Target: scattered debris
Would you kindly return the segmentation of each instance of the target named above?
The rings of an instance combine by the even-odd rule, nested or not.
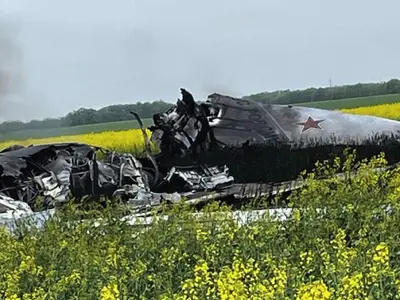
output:
[[[374,117],[348,115],[343,113],[310,108],[279,105],[264,105],[258,102],[233,98],[217,94],[211,94],[205,103],[197,103],[189,92],[181,88],[182,99],[167,111],[153,116],[154,125],[148,128],[153,132],[149,141],[140,118],[136,113],[132,113],[141,126],[145,139],[146,158],[136,157],[131,154],[111,151],[91,145],[76,143],[65,143],[25,146],[15,145],[0,151],[0,220],[7,220],[13,217],[33,214],[39,211],[49,211],[69,201],[101,201],[105,198],[118,198],[132,206],[137,214],[146,215],[153,208],[164,202],[175,203],[182,199],[194,205],[214,199],[225,199],[229,198],[241,200],[274,195],[280,192],[289,192],[302,186],[302,182],[293,181],[273,184],[267,183],[236,183],[226,166],[212,166],[196,164],[196,159],[199,153],[231,145],[240,146],[267,141],[289,143],[300,140],[311,141],[315,138],[326,138],[327,142],[334,134],[338,141],[364,139],[373,134],[392,133],[400,130],[400,122]],[[171,158],[180,158],[189,156],[193,159],[193,165],[189,166],[170,165]],[[150,142],[155,143],[162,151],[154,156],[150,150]]]

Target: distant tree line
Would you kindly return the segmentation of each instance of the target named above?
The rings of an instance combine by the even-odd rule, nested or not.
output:
[[[133,120],[133,116],[129,112],[134,111],[138,113],[141,118],[149,118],[153,116],[153,114],[164,111],[170,108],[173,104],[164,102],[160,100],[160,101],[131,104],[127,104],[111,105],[97,110],[93,109],[81,108],[69,113],[65,116],[60,118],[47,118],[43,120],[33,120],[29,122],[13,121],[4,122],[0,124],[0,134],[3,133],[28,129],[38,129],[55,128],[77,126],[82,125],[104,123],[118,121]]]
[[[400,80],[394,79],[388,80],[390,81],[379,83],[368,83],[364,84],[360,83],[352,85],[335,86],[320,88],[310,88],[302,90],[283,90],[271,92],[265,92],[242,97],[246,99],[257,100],[265,103],[286,104],[294,104],[317,101],[335,100],[351,98],[374,96],[400,93]]]
[[[72,112],[61,118],[47,118],[43,120],[33,120],[29,122],[13,121],[4,122],[0,124],[0,134],[3,133],[28,129],[38,129],[66,127],[128,120],[133,119],[129,112],[134,111],[138,113],[142,118],[151,118],[154,113],[158,113],[167,110],[173,104],[161,101],[130,104],[111,105],[97,110],[93,109],[81,108]],[[242,97],[245,99],[259,100],[265,103],[286,104],[295,104],[314,101],[335,100],[350,98],[374,96],[400,93],[400,80],[392,79],[388,81],[380,83],[372,83],[337,86],[318,88],[310,88],[302,90],[283,90],[271,92],[265,92]]]

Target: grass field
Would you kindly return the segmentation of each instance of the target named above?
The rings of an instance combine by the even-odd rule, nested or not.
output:
[[[366,106],[371,106],[383,104],[389,104],[393,103],[400,102],[400,94],[393,94],[389,95],[386,95],[356,98],[343,99],[339,100],[321,101],[315,102],[299,103],[295,106],[301,106],[318,108],[327,109],[345,109],[356,108]]]
[[[388,119],[399,120],[400,122],[400,103],[394,103],[392,104],[385,104],[372,106],[368,106],[349,109],[342,109],[341,111],[348,113],[360,115],[367,115],[388,118]]]
[[[123,130],[136,129],[140,127],[136,120],[132,120],[130,121],[124,121],[104,123],[69,127],[46,129],[24,130],[6,133],[0,133],[0,141],[15,140],[35,139],[52,137],[63,136],[68,136],[84,134],[93,133],[97,133],[107,131],[119,131]],[[152,119],[143,119],[144,126],[148,126],[152,123]]]
[[[108,131],[76,135],[69,135],[54,137],[34,139],[16,140],[0,141],[0,149],[3,149],[9,146],[17,144],[27,146],[33,144],[42,144],[62,142],[78,142],[85,143],[105,148],[111,150],[115,150],[128,153],[140,153],[143,151],[144,139],[141,130],[137,129],[129,129],[131,130],[115,131]],[[151,132],[149,130],[147,135],[151,136]]]

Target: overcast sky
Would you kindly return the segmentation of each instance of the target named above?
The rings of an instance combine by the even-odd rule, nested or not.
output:
[[[327,86],[330,78],[333,84],[340,84],[386,80],[399,76],[400,68],[400,19],[398,15],[400,4],[399,0],[290,0],[198,0],[0,0],[0,86],[2,90],[0,97],[0,120],[58,117],[81,107],[99,108],[111,104],[159,100],[174,102],[179,95],[179,88],[184,87],[193,92],[196,98],[205,98],[209,93],[218,92],[239,96],[268,90],[305,88],[315,86]]]

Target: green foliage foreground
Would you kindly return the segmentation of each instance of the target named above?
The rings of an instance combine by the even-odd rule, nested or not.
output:
[[[318,164],[314,173],[306,176],[307,187],[291,195],[289,201],[294,210],[288,220],[282,221],[269,217],[240,226],[230,216],[228,207],[213,204],[205,208],[202,215],[195,217],[188,208],[181,204],[169,211],[170,219],[166,221],[162,219],[147,227],[132,226],[119,220],[120,209],[110,208],[102,212],[103,221],[67,222],[77,218],[78,211],[65,210],[41,230],[26,230],[23,235],[14,236],[4,230],[0,231],[0,298],[5,299],[311,299],[395,299],[400,287],[400,202],[400,168],[380,173],[373,172],[373,168],[385,166],[385,158],[381,156],[355,166],[353,153],[342,162],[337,159],[332,165]],[[317,179],[340,171],[347,172],[357,167],[357,176],[350,179]]]

